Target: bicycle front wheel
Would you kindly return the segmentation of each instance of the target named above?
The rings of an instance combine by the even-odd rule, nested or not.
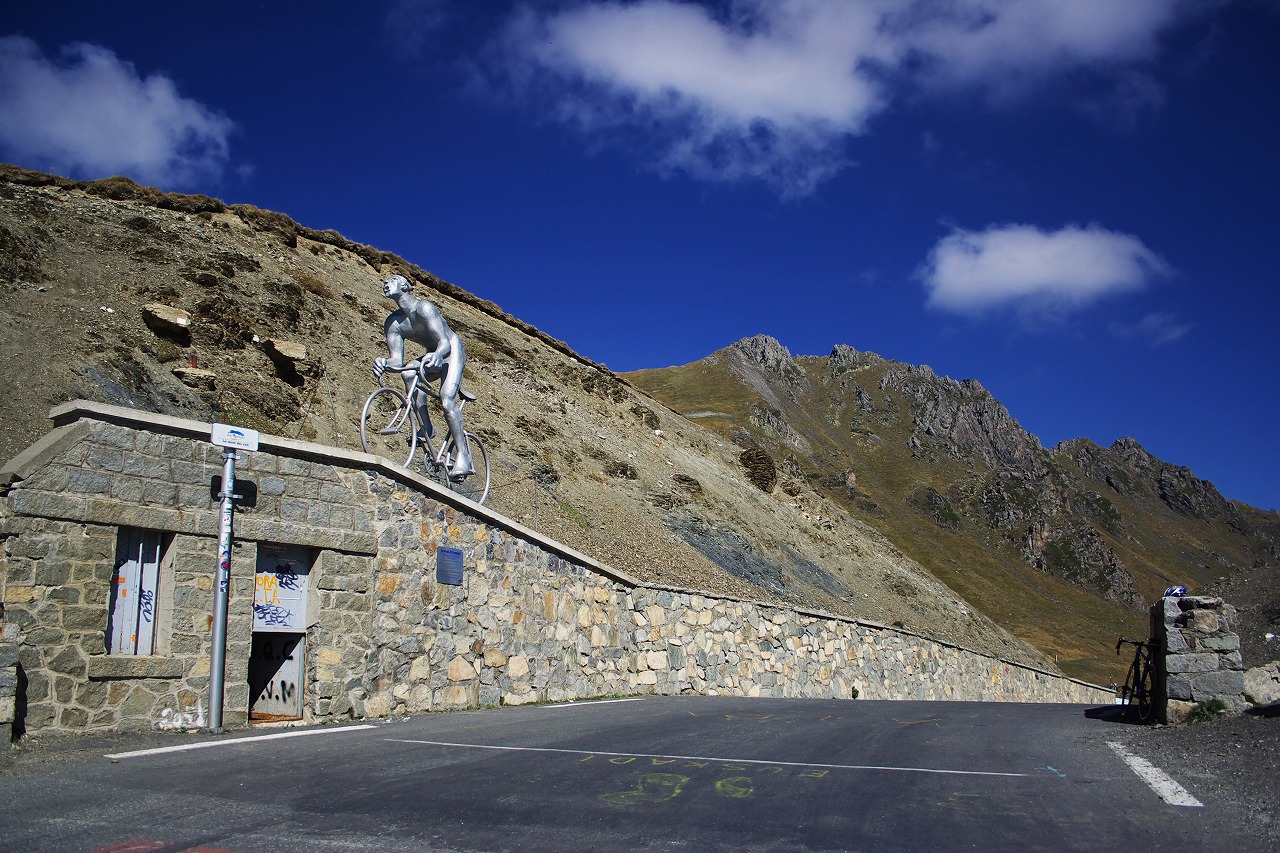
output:
[[[383,387],[373,392],[367,400],[362,411],[360,428],[362,444],[366,452],[383,457],[407,468],[411,462],[417,446],[417,418],[405,395],[396,389]]]
[[[454,437],[450,436],[444,452],[444,464],[439,470],[440,481],[449,488],[478,504],[483,504],[487,497],[490,487],[490,473],[486,449],[482,441],[474,433],[466,432],[465,436],[470,450],[474,473],[459,480],[453,480],[448,473],[456,460],[457,448]]]

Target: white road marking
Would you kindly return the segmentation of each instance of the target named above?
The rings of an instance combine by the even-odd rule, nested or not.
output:
[[[1108,746],[1162,799],[1170,805],[1186,807],[1203,807],[1202,803],[1164,772],[1146,760],[1133,754],[1124,746],[1117,742],[1107,742]]]
[[[551,709],[597,705],[625,702],[643,701],[644,697],[632,697],[607,700],[591,700],[571,701],[560,703],[538,706],[545,709]]]
[[[264,735],[205,741],[195,743],[119,753],[103,756],[111,760],[185,751],[244,743],[321,734],[333,734],[375,728],[374,724],[363,724],[337,727],[284,732]]]
[[[612,752],[610,751],[508,746],[400,739],[387,739],[394,742],[460,748],[502,751],[555,753],[577,755],[695,761],[825,769],[891,771],[936,774],[1005,777],[1025,777],[1029,774],[985,771],[951,770],[927,768],[887,766],[829,764],[699,756]]]

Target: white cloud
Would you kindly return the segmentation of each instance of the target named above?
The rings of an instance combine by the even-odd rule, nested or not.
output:
[[[1191,4],[1180,0],[952,0],[935,3],[913,3],[907,12],[887,17],[897,39],[926,66],[928,82],[942,86],[977,86],[1001,94],[1019,90],[1033,80],[1081,67],[1111,66],[1151,57],[1156,51],[1157,35],[1192,11]]]
[[[1116,322],[1111,325],[1112,332],[1118,337],[1126,339],[1135,339],[1147,342],[1152,348],[1174,342],[1182,338],[1193,328],[1192,324],[1183,323],[1174,315],[1167,312],[1153,312],[1145,316],[1135,325],[1127,325]]]
[[[607,2],[579,6],[544,17],[526,9],[507,29],[502,51],[513,79],[550,98],[558,118],[590,133],[615,128],[638,128],[656,137],[658,167],[713,179],[759,178],[791,194],[804,194],[846,165],[840,145],[843,135],[863,132],[866,120],[885,106],[879,82],[856,67],[857,58],[878,57],[881,47],[875,30],[878,17],[874,5],[793,0],[765,4],[741,3],[732,20],[718,20],[703,6],[666,0],[645,0],[633,3]]]
[[[917,274],[929,293],[927,305],[947,311],[973,313],[1010,304],[1023,309],[1061,311],[1083,307],[1112,294],[1142,289],[1155,277],[1170,274],[1170,267],[1136,237],[1103,229],[1095,224],[1084,227],[1072,225],[1048,233],[1032,225],[992,226],[981,232],[957,229],[937,243]]]
[[[510,23],[495,50],[522,97],[534,97],[556,117],[589,133],[638,130],[656,141],[658,167],[718,180],[761,179],[789,194],[804,194],[848,164],[842,150],[848,138],[866,133],[869,121],[888,107],[903,84],[931,90],[969,89],[1008,98],[1036,83],[1078,70],[1115,74],[1156,55],[1159,36],[1168,29],[1227,0],[761,0],[735,0],[711,5],[685,0],[604,0],[556,4],[550,11],[524,6]]]
[[[123,174],[141,182],[166,188],[189,188],[219,177],[227,166],[233,122],[199,103],[181,96],[172,80],[159,74],[141,78],[132,64],[121,60],[104,47],[76,43],[63,49],[61,64],[46,57],[35,42],[20,36],[0,37],[0,151],[6,159],[37,169],[90,179]]]

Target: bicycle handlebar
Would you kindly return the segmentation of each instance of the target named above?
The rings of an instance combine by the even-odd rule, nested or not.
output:
[[[1154,641],[1151,639],[1145,640],[1138,640],[1128,639],[1121,636],[1116,645],[1116,654],[1119,655],[1123,645],[1128,644],[1132,644],[1139,647],[1152,645]]]
[[[388,373],[416,373],[417,385],[415,390],[420,390],[429,395],[438,399],[440,396],[439,391],[432,387],[431,382],[423,373],[424,366],[421,358],[406,363],[397,368],[384,364],[382,373],[376,375],[380,387],[389,387],[386,383],[386,377]],[[465,402],[475,401],[477,396],[459,387],[458,396]]]
[[[411,372],[419,374],[419,379],[424,378],[421,376],[422,364],[422,359],[415,359],[398,367],[394,367],[384,362],[380,374],[377,369],[375,360],[374,373],[380,387],[388,387],[386,384],[386,377],[388,373],[397,373],[402,374]]]

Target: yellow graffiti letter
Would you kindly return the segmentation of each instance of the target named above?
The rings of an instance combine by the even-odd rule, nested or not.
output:
[[[639,777],[634,788],[628,791],[603,794],[599,797],[602,801],[619,805],[630,805],[644,803],[661,803],[672,799],[680,794],[685,783],[689,782],[689,777],[670,773],[650,773]]]

